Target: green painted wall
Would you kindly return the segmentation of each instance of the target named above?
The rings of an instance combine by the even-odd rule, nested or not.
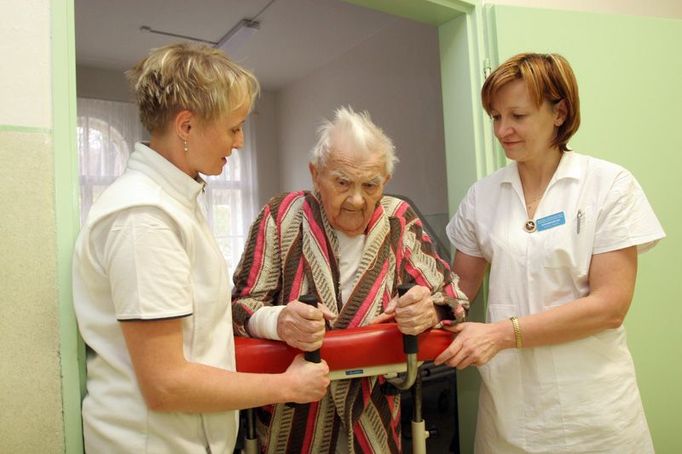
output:
[[[491,11],[496,28],[496,46],[501,61],[521,51],[560,52],[572,63],[580,86],[582,125],[571,145],[575,150],[621,164],[633,172],[643,187],[668,235],[655,249],[641,256],[635,298],[625,323],[628,334],[628,342],[636,364],[640,388],[657,453],[682,453],[682,436],[679,429],[679,410],[682,406],[682,364],[676,360],[680,357],[682,308],[678,298],[682,291],[682,264],[680,253],[682,249],[682,192],[676,185],[682,165],[682,136],[680,132],[682,93],[680,86],[682,70],[682,21],[678,20],[494,6]]]

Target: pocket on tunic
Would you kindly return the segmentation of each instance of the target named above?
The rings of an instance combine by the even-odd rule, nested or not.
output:
[[[547,268],[569,268],[577,271],[578,275],[588,273],[592,253],[597,211],[591,203],[584,206],[565,211],[566,221],[564,225],[541,232],[535,232],[544,235],[544,248],[543,265]]]
[[[571,268],[575,266],[574,253],[571,242],[570,235],[566,232],[561,232],[555,235],[550,234],[545,240],[544,245],[544,250],[543,265],[547,268]]]

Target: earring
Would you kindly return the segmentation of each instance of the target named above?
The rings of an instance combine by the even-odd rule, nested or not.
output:
[[[187,141],[185,139],[183,142],[184,148],[184,152],[187,153],[188,153],[189,150]]]

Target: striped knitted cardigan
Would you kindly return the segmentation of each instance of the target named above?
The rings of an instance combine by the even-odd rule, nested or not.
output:
[[[303,191],[284,194],[274,198],[265,206],[251,228],[244,253],[234,275],[233,318],[237,335],[248,336],[244,326],[251,315],[263,305],[284,305],[306,293],[313,293],[337,316],[331,330],[365,325],[384,310],[395,293],[398,285],[404,282],[412,282],[431,288],[434,302],[446,305],[468,303],[456,284],[458,279],[437,255],[429,237],[422,231],[422,223],[408,203],[396,198],[384,196],[375,210],[367,227],[365,244],[351,295],[343,306],[339,288],[338,246],[335,233],[330,226],[318,199],[313,193]],[[257,413],[257,429],[263,453],[334,453],[338,436],[347,437],[350,453],[401,453],[399,395],[385,395],[380,386],[384,381],[383,376],[334,381],[322,401],[293,408],[283,405],[264,406]]]

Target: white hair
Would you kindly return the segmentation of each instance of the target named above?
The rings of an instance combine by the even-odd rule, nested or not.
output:
[[[324,166],[332,151],[342,149],[364,154],[377,153],[383,156],[388,177],[392,174],[398,159],[395,155],[395,148],[390,138],[386,136],[382,130],[371,121],[369,114],[365,111],[356,114],[351,107],[341,107],[335,111],[335,117],[333,121],[326,120],[318,130],[318,140],[311,152],[310,162],[317,168]]]

